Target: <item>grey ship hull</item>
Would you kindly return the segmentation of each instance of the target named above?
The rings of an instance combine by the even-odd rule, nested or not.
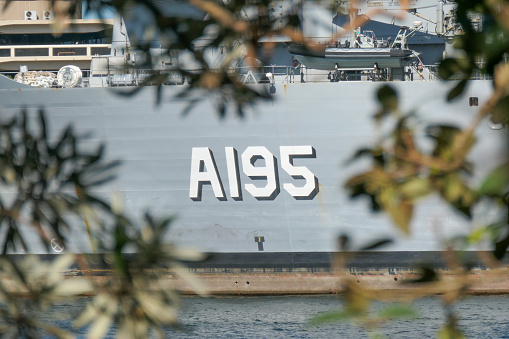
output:
[[[370,145],[377,135],[371,118],[377,108],[375,97],[379,83],[363,82],[296,84],[277,85],[273,102],[261,103],[243,120],[232,113],[221,121],[209,100],[199,104],[185,117],[181,114],[187,102],[171,98],[183,88],[179,86],[166,87],[161,105],[156,107],[154,90],[149,87],[130,99],[116,95],[115,90],[98,88],[62,89],[17,88],[7,89],[6,79],[0,79],[1,117],[17,114],[23,106],[34,116],[39,108],[45,108],[53,137],[71,121],[80,132],[92,131],[93,135],[82,146],[91,148],[101,142],[106,143],[108,158],[123,160],[117,180],[96,192],[109,200],[115,191],[121,195],[124,209],[137,218],[148,208],[162,217],[175,212],[179,217],[166,239],[178,244],[194,246],[206,251],[227,253],[274,252],[330,252],[336,250],[336,236],[341,233],[350,234],[356,247],[383,237],[396,235],[397,241],[386,250],[428,251],[441,249],[441,239],[470,230],[467,221],[444,207],[438,198],[430,198],[419,204],[410,237],[401,237],[386,216],[370,214],[367,201],[349,199],[343,185],[348,177],[362,169],[362,164],[345,166],[344,162],[360,147]],[[470,96],[479,97],[480,106],[489,96],[492,87],[488,81],[475,81],[462,99],[448,105],[443,102],[449,85],[436,82],[396,82],[392,84],[398,89],[404,110],[418,109],[423,121],[466,124],[478,109],[467,104]],[[255,180],[241,157],[253,147],[263,147],[273,155],[277,190],[267,198],[254,197],[250,190],[267,186],[268,180]],[[306,168],[315,176],[318,190],[305,197],[293,197],[287,188],[289,183],[302,188],[307,182],[305,178],[293,177],[283,165],[289,162],[285,146],[311,146],[315,154],[294,157],[293,166]],[[491,131],[485,123],[479,127],[480,137],[473,154],[484,172],[494,165],[493,161],[502,147],[500,131]],[[212,184],[193,182],[193,148],[206,149],[205,154],[215,162],[217,173],[208,167],[208,175],[219,177],[224,192],[214,192]],[[77,219],[73,223],[70,251],[91,252],[84,221]],[[238,152],[237,165],[226,153],[232,151],[231,146]],[[237,186],[233,178],[232,169],[238,168]],[[201,195],[197,196],[196,186],[202,186]],[[263,166],[263,159],[255,165]]]

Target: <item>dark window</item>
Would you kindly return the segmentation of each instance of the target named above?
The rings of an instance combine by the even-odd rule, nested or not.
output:
[[[469,105],[472,106],[478,106],[478,97],[470,97],[469,100]]]
[[[10,49],[0,49],[0,57],[10,57]]]
[[[67,48],[53,48],[53,56],[67,56],[72,55],[85,56],[87,55],[87,51],[85,47],[69,47]]]
[[[30,56],[49,56],[49,49],[47,48],[19,48],[15,49],[15,56],[17,57]]]
[[[91,54],[94,55],[110,55],[111,53],[111,49],[107,47],[92,47],[91,50]]]
[[[57,37],[50,34],[0,34],[0,45],[44,45],[51,44],[56,45],[63,44],[67,45],[84,44],[111,43],[111,30],[108,29],[104,31],[87,33],[65,33]]]

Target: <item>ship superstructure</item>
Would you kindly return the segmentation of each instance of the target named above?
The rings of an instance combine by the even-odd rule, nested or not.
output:
[[[0,72],[14,75],[20,71],[20,66],[26,66],[28,71],[57,71],[65,65],[73,65],[85,71],[89,70],[93,55],[109,55],[111,51],[111,32],[114,20],[82,19],[80,6],[74,17],[59,18],[56,22],[54,9],[70,5],[65,1],[56,1],[53,7],[51,1],[11,1],[5,11],[0,11]],[[4,7],[6,1],[0,1],[0,7]]]

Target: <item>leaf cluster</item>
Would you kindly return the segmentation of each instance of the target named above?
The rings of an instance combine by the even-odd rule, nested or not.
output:
[[[70,338],[71,334],[31,315],[44,309],[57,299],[93,293],[97,293],[85,310],[73,323],[77,329],[90,323],[89,338],[102,338],[113,323],[117,324],[118,337],[147,337],[151,329],[163,336],[163,326],[177,324],[178,295],[172,286],[164,283],[162,278],[169,271],[180,276],[200,293],[204,292],[203,287],[193,279],[181,261],[202,260],[204,255],[193,250],[182,249],[169,244],[165,236],[174,218],[156,219],[146,212],[142,228],[124,215],[119,204],[111,205],[93,196],[91,189],[112,180],[119,161],[108,162],[104,160],[105,149],[101,144],[95,151],[84,152],[80,146],[81,139],[69,124],[59,136],[49,135],[44,112],[40,110],[34,118],[25,111],[0,124],[0,183],[3,191],[0,197],[0,226],[7,235],[3,243],[4,255],[0,260],[0,314],[3,321],[0,325],[2,337],[19,337],[38,338],[41,331],[63,338]],[[61,255],[49,263],[40,261],[37,256],[28,256],[26,260],[19,262],[6,255],[9,250],[34,250],[32,240],[27,242],[26,236],[38,237],[50,250],[50,240],[56,237],[63,246],[68,242],[68,216],[92,216],[96,216],[95,220],[100,231],[98,249],[100,253],[105,253],[103,267],[112,273],[104,280],[97,280],[93,277],[65,279],[62,274],[76,259],[70,254]],[[77,262],[83,272],[91,272],[85,257],[80,256]],[[31,232],[20,231],[28,227]]]
[[[415,203],[421,198],[433,192],[437,192],[452,206],[467,216],[471,217],[471,208],[477,199],[476,192],[469,188],[464,178],[464,174],[468,174],[471,166],[457,151],[458,147],[462,148],[462,153],[467,152],[473,146],[474,138],[469,138],[457,146],[462,132],[453,126],[437,125],[428,127],[428,136],[433,143],[432,151],[428,154],[419,149],[416,139],[416,133],[411,124],[412,113],[395,119],[394,127],[387,137],[380,141],[372,148],[367,148],[357,151],[352,160],[362,157],[370,157],[373,165],[369,171],[359,174],[349,179],[346,184],[352,198],[365,195],[370,198],[372,210],[376,212],[383,210],[389,214],[398,228],[405,233],[409,233]],[[391,112],[396,112],[398,108],[397,94],[390,86],[384,86],[377,92],[382,107],[375,118],[380,119],[389,118]]]
[[[509,98],[508,75],[503,66],[507,63],[507,54],[509,50],[509,27],[507,17],[508,3],[504,1],[488,1],[479,0],[475,1],[458,1],[455,13],[457,21],[461,28],[462,34],[455,36],[453,46],[461,52],[442,61],[439,67],[439,74],[442,79],[449,80],[459,80],[457,84],[448,95],[449,100],[455,99],[464,92],[471,78],[479,75],[495,79],[496,99],[490,106],[488,113],[494,124],[507,124],[509,120]]]
[[[103,268],[110,272],[104,279],[97,280],[92,276],[88,276],[90,269],[84,256],[77,256],[78,260],[71,254],[60,255],[56,260],[49,262],[41,262],[38,256],[28,256],[22,261],[15,261],[13,257],[5,256],[0,260],[0,332],[4,338],[16,338],[20,336],[31,338],[39,338],[42,333],[49,333],[58,338],[74,338],[73,333],[53,325],[39,318],[38,314],[48,309],[56,301],[65,300],[74,300],[77,296],[95,294],[83,311],[73,322],[73,327],[77,329],[88,325],[88,338],[104,338],[114,324],[117,329],[116,338],[146,338],[153,332],[163,339],[165,326],[178,326],[177,312],[180,305],[180,299],[176,290],[164,279],[164,275],[169,273],[178,275],[194,288],[197,293],[204,294],[205,290],[197,280],[192,277],[181,261],[194,261],[204,259],[204,255],[194,250],[178,248],[162,240],[174,218],[156,220],[147,213],[145,217],[145,225],[140,230],[119,212],[114,215],[113,240],[108,246],[99,247],[101,251],[109,251],[103,257]],[[77,261],[85,277],[66,278],[63,273]]]
[[[120,338],[130,337],[139,338],[144,338],[148,336],[150,330],[154,330],[160,338],[164,338],[164,327],[168,325],[177,326],[177,310],[180,304],[179,297],[175,290],[169,285],[165,285],[161,278],[168,268],[174,273],[179,275],[192,286],[200,294],[206,293],[204,289],[179,261],[189,261],[204,260],[204,255],[196,251],[177,248],[164,240],[164,236],[167,232],[173,218],[158,220],[145,213],[145,224],[140,230],[121,214],[116,213],[113,231],[114,241],[103,249],[110,260],[103,263],[111,268],[112,274],[106,282],[97,286],[97,294],[84,311],[74,322],[74,327],[79,328],[90,323],[89,337],[94,338],[102,338],[114,322],[118,329],[116,336]]]
[[[377,299],[373,291],[366,290],[352,280],[343,281],[344,285],[344,298],[345,304],[342,310],[325,312],[318,315],[311,319],[311,325],[321,325],[333,322],[350,322],[358,326],[372,334],[377,334],[376,330],[391,321],[400,320],[404,319],[409,320],[416,319],[419,315],[415,308],[411,305],[407,303],[384,303],[382,308],[376,312],[371,309],[373,301]]]
[[[5,256],[0,259],[0,332],[2,338],[39,338],[41,333],[46,333],[58,338],[74,338],[71,333],[47,322],[40,317],[41,313],[47,311],[53,302],[69,297],[93,291],[93,286],[91,282],[83,278],[65,279],[62,272],[74,262],[72,254],[60,255],[54,262],[43,262],[36,256],[28,256],[22,261]]]
[[[383,211],[388,213],[397,227],[405,233],[409,233],[415,204],[422,198],[434,193],[442,197],[446,203],[471,220],[473,208],[482,199],[488,199],[507,209],[507,194],[509,187],[509,169],[507,160],[486,176],[479,186],[474,186],[469,179],[473,171],[473,165],[466,159],[476,141],[471,128],[463,130],[455,126],[445,125],[431,125],[426,128],[426,136],[433,144],[428,152],[420,148],[417,136],[418,131],[413,125],[414,113],[403,115],[399,112],[397,93],[389,86],[384,86],[377,92],[381,107],[375,118],[379,121],[392,119],[392,130],[372,147],[358,150],[351,160],[367,157],[371,159],[371,168],[350,178],[346,183],[351,197],[367,196],[371,202],[371,209],[375,212]],[[508,247],[507,227],[496,228],[490,227],[496,257],[501,258]],[[507,225],[507,218],[496,224]]]
[[[284,2],[264,0],[246,0],[216,1],[194,0],[172,5],[146,0],[129,1],[125,0],[109,1],[110,6],[127,18],[132,20],[134,26],[129,36],[134,52],[139,54],[135,68],[157,70],[160,63],[167,64],[164,70],[154,71],[145,83],[157,85],[157,97],[158,103],[162,98],[162,85],[167,82],[168,74],[172,74],[186,80],[189,85],[183,88],[178,98],[184,98],[190,101],[187,112],[197,103],[205,99],[215,100],[217,111],[222,118],[230,107],[234,107],[239,116],[244,116],[246,108],[261,100],[270,100],[270,95],[267,88],[262,86],[253,87],[241,82],[238,67],[242,62],[248,67],[256,69],[265,62],[275,47],[274,43],[259,44],[259,38],[283,34],[298,39],[302,39],[300,32],[299,1]],[[87,3],[87,9],[100,8],[105,5],[104,0],[92,0]],[[158,42],[159,56],[155,58],[149,54],[154,41]],[[207,51],[213,51],[216,55],[212,61],[206,58]],[[141,89],[125,92],[129,95]],[[142,22],[138,19],[143,17]]]
[[[71,214],[80,216],[95,209],[108,209],[108,204],[89,194],[89,189],[105,183],[115,178],[112,171],[118,166],[119,161],[103,162],[104,146],[99,146],[97,150],[90,152],[82,151],[79,147],[80,137],[76,136],[71,126],[67,126],[54,141],[48,133],[44,111],[40,109],[36,119],[38,127],[30,128],[28,115],[25,111],[0,124],[0,184],[6,194],[0,195],[0,226],[6,237],[2,245],[2,253],[19,250],[26,251],[30,249],[21,233],[23,228],[29,228],[50,250],[50,241],[55,238],[60,242],[64,242],[69,230],[67,217]]]

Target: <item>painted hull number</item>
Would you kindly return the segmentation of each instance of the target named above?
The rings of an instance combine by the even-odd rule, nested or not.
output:
[[[237,149],[230,147],[225,147],[226,164],[228,176],[228,185],[230,198],[238,201],[243,200],[243,189],[258,200],[274,200],[280,192],[280,186],[277,159],[265,146],[249,146],[241,155],[239,160]],[[283,183],[283,189],[296,199],[301,200],[312,200],[318,192],[318,179],[306,166],[294,166],[294,160],[300,158],[316,158],[316,150],[311,146],[280,146],[281,169],[290,175],[297,182]],[[215,197],[222,201],[227,200],[222,178],[219,174],[213,152],[207,147],[192,147],[189,196],[194,201],[202,201],[202,188],[204,184],[210,184]],[[251,179],[251,183],[245,183],[242,188],[240,177],[240,166],[245,175]]]

